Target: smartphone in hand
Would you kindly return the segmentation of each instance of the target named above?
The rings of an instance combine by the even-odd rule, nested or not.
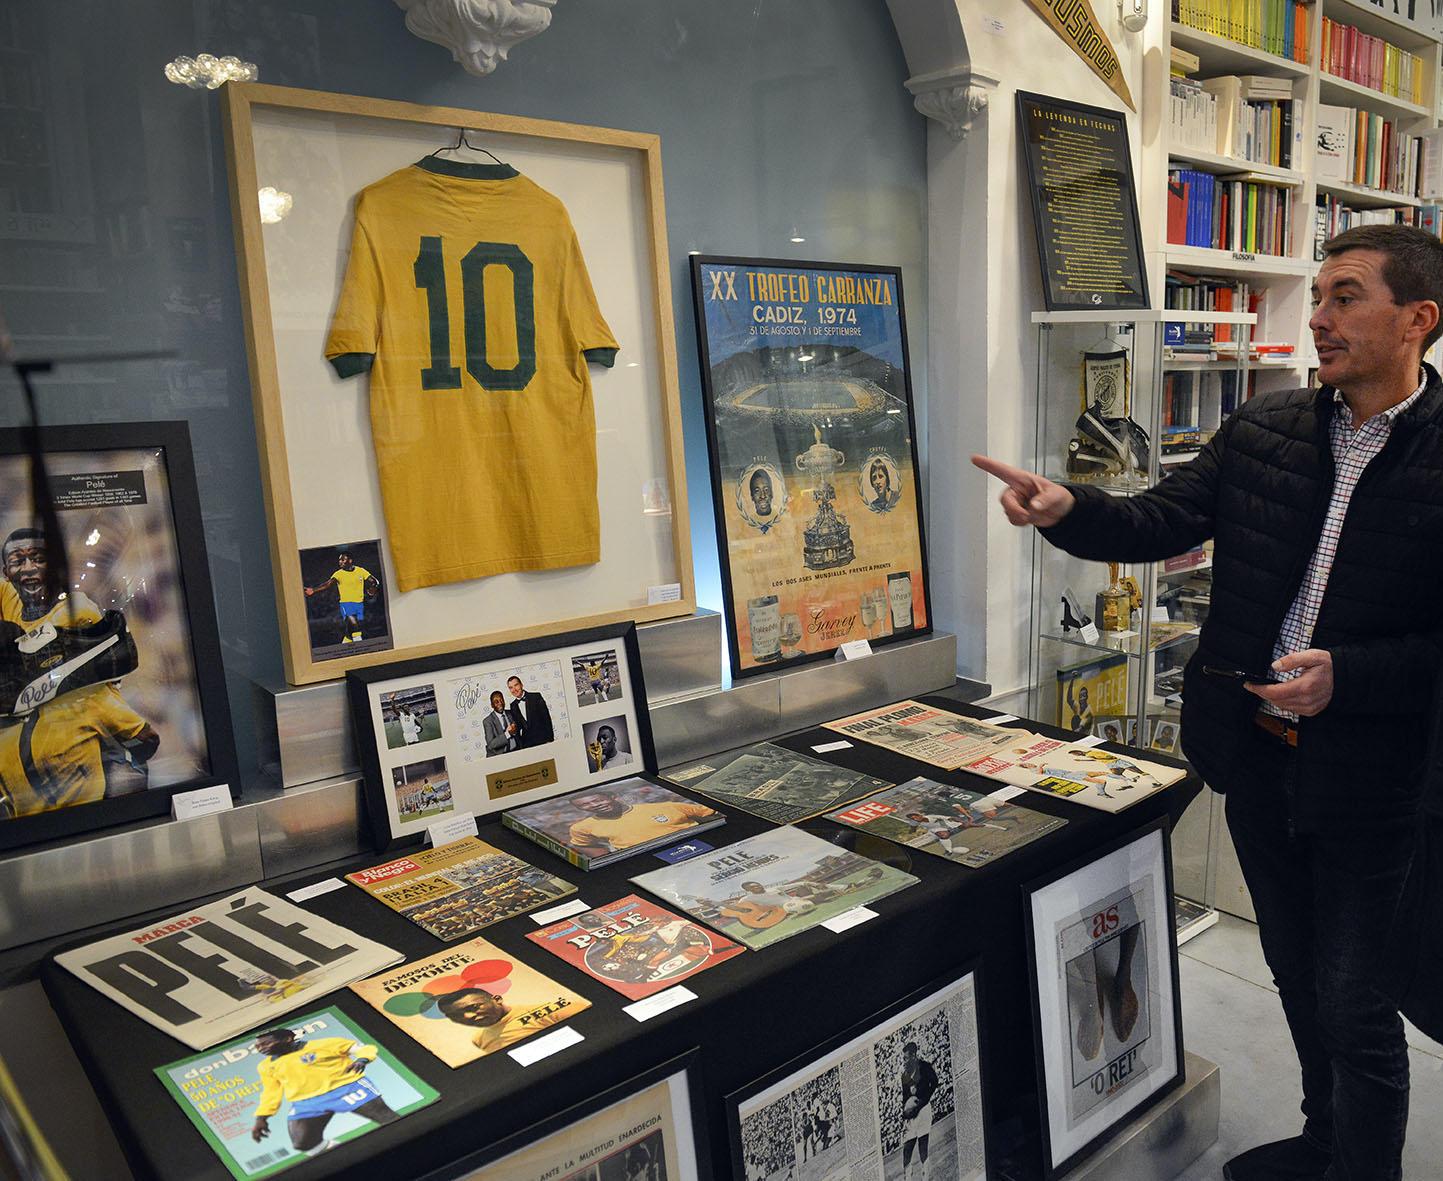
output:
[[[1227,665],[1214,665],[1204,664],[1202,670],[1205,675],[1214,676],[1241,682],[1266,684],[1274,682],[1274,676],[1271,670],[1260,672],[1246,670],[1238,667]]]

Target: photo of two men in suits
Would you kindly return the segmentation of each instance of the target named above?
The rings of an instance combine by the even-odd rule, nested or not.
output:
[[[535,748],[553,743],[555,737],[550,710],[545,699],[540,693],[528,691],[519,676],[511,675],[506,683],[510,701],[498,690],[490,694],[490,712],[482,719],[486,753],[488,757],[523,749]]]

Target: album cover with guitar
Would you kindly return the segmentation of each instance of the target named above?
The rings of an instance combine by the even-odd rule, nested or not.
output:
[[[635,876],[630,880],[752,950],[765,947],[818,925],[856,907],[866,905],[917,882],[916,877],[850,851],[788,825],[684,862]]]

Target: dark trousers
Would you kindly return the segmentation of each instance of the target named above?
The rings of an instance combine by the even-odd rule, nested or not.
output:
[[[1257,747],[1254,777],[1227,789],[1226,814],[1240,864],[1256,910],[1263,951],[1279,992],[1302,1071],[1304,1136],[1334,1154],[1327,1181],[1398,1181],[1408,1113],[1409,1065],[1402,1020],[1383,992],[1380,972],[1387,932],[1400,898],[1413,847],[1414,822],[1370,822],[1367,803],[1368,783],[1358,783],[1355,814],[1322,832],[1294,833],[1289,808],[1295,793],[1307,792],[1308,784],[1297,780],[1295,754],[1260,731],[1248,737]]]

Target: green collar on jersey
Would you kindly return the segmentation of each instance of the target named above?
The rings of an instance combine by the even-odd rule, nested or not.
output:
[[[459,178],[485,180],[504,180],[519,176],[518,171],[514,167],[504,164],[475,164],[428,156],[416,162],[416,166],[433,173]]]

